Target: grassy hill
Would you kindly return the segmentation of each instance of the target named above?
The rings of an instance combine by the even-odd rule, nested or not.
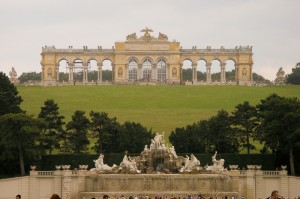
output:
[[[119,122],[130,121],[140,122],[145,126],[152,129],[157,132],[165,131],[168,134],[177,127],[182,127],[197,121],[207,118],[216,114],[218,110],[223,109],[231,112],[237,104],[248,101],[254,106],[262,99],[273,93],[283,96],[290,97],[298,97],[300,100],[300,86],[274,86],[266,87],[232,86],[77,86],[55,87],[31,87],[18,87],[18,91],[24,100],[21,107],[29,113],[37,116],[41,107],[46,99],[54,99],[60,108],[60,113],[66,117],[67,123],[75,110],[84,110],[88,115],[91,110],[108,112],[111,117],[116,116]]]

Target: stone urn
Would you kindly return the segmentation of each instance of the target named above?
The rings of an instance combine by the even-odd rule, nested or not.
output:
[[[55,165],[56,170],[60,170],[62,167],[62,165]]]
[[[32,165],[34,166],[30,166],[31,170],[34,171],[36,170],[36,166]]]

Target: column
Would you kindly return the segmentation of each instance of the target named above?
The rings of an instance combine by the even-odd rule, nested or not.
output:
[[[83,63],[83,83],[87,83],[88,82],[87,73],[87,66],[88,68],[87,63]]]
[[[129,64],[125,64],[125,72],[124,70],[125,76],[125,81],[128,81],[129,79]]]
[[[141,80],[143,78],[142,69],[142,64],[138,64],[138,68],[137,75],[138,80]]]
[[[111,66],[112,64],[112,82],[116,81],[115,80],[115,64],[112,63]]]
[[[59,64],[54,65],[57,67],[55,67],[57,75],[56,76],[56,80],[59,81]]]
[[[238,83],[239,79],[238,77],[239,71],[239,64],[236,63],[235,66],[235,79]]]
[[[179,70],[180,74],[180,84],[183,84],[183,75],[182,71],[183,63],[181,63],[180,66],[180,72]]]
[[[197,82],[197,63],[193,63],[192,66],[192,78],[193,84]]]
[[[207,63],[206,66],[206,71],[207,75],[206,79],[206,83],[211,83],[211,66],[212,64],[211,63]]]
[[[154,63],[152,65],[151,75],[151,79],[154,81],[157,81],[158,75],[157,65],[158,64]]]
[[[166,80],[167,82],[170,78],[171,80],[170,75],[170,64],[166,64]]]
[[[66,199],[70,199],[71,197],[71,177],[72,171],[68,170],[63,170],[62,173],[63,178],[62,181],[62,197],[60,198]]]
[[[41,80],[44,81],[45,80],[44,75],[45,71],[45,67],[42,63],[42,69],[41,76]]]
[[[226,63],[221,63],[221,83],[226,83],[226,76],[225,69]]]
[[[69,68],[69,80],[68,80],[71,84],[73,81],[73,68],[74,64],[72,63],[70,63],[68,64]]]
[[[98,72],[97,81],[98,83],[102,83],[102,65],[103,67],[102,61],[101,63],[97,63],[98,68]]]
[[[251,85],[253,82],[253,77],[252,68],[253,64],[250,64],[250,77]]]

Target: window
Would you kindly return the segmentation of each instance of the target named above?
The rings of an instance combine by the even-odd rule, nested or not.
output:
[[[166,79],[166,64],[164,60],[163,59],[159,59],[158,61],[157,68],[157,77],[159,81],[165,81]]]
[[[143,80],[150,80],[151,78],[151,63],[150,59],[146,59],[143,64],[142,68],[143,72]]]
[[[132,58],[129,62],[128,69],[128,76],[129,80],[137,80],[137,73],[138,67],[137,62],[133,59]]]

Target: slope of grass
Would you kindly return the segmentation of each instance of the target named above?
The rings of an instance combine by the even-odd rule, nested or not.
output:
[[[273,93],[283,96],[290,97],[298,97],[300,100],[300,86],[282,86],[260,87],[236,86],[67,86],[65,87],[18,87],[18,91],[24,100],[21,107],[29,113],[37,116],[41,107],[46,99],[53,99],[60,106],[60,113],[66,117],[66,122],[68,122],[75,110],[84,110],[88,115],[91,110],[107,112],[110,117],[117,117],[119,122],[130,121],[140,122],[148,128],[152,128],[155,132],[160,132],[164,131],[168,134],[177,127],[182,127],[197,121],[208,118],[216,114],[221,108],[231,112],[236,105],[245,101],[249,101],[252,105],[256,105],[262,99]]]

